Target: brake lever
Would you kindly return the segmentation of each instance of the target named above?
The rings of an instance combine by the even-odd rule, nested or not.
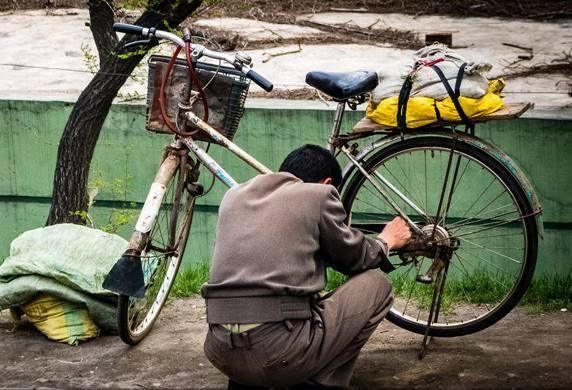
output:
[[[133,41],[128,43],[124,45],[124,48],[128,48],[134,46],[145,44],[153,45],[154,44],[158,44],[158,41],[155,35],[156,29],[157,28],[151,27],[148,31],[147,36],[148,34],[148,39],[144,40]]]
[[[151,45],[159,43],[158,42],[157,38],[154,36],[153,36],[145,40],[132,41],[124,45],[124,48],[127,48],[139,45],[147,44]]]

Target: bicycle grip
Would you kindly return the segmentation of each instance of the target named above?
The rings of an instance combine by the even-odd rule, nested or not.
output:
[[[129,34],[133,34],[142,35],[143,29],[144,28],[136,25],[135,25],[120,23],[114,23],[113,26],[113,30],[115,31]]]
[[[273,86],[272,82],[271,82],[261,75],[255,71],[251,69],[246,73],[246,76],[266,91],[269,92],[273,90]]]

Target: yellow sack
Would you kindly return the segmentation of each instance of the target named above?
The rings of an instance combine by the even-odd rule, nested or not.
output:
[[[435,108],[435,99],[424,97],[412,97],[408,99],[406,114],[406,123],[409,128],[415,128],[424,126],[436,122],[437,118]],[[366,110],[366,117],[380,124],[393,127],[397,127],[398,96],[383,99],[376,107],[371,101]]]
[[[32,322],[37,329],[50,339],[71,345],[77,345],[80,341],[84,341],[99,336],[99,330],[98,326],[93,322],[85,305],[66,301],[47,294],[43,293],[39,295],[34,299],[21,307],[30,322]]]
[[[441,120],[446,121],[462,121],[450,97],[440,101],[425,97],[410,97],[408,101],[406,116],[407,128],[416,128],[428,125],[437,122],[436,110],[438,110]],[[505,85],[504,79],[490,80],[487,92],[483,97],[476,99],[459,96],[459,101],[467,117],[472,118],[476,118],[488,115],[503,108],[504,104],[500,95]],[[377,106],[371,101],[366,110],[366,117],[380,124],[392,127],[397,127],[398,96],[383,99]]]
[[[476,99],[460,96],[458,99],[460,104],[468,118],[477,118],[486,116],[503,108],[504,104],[500,94],[505,85],[504,79],[490,80],[487,92],[483,97]],[[436,101],[436,105],[441,117],[445,121],[460,121],[461,119],[451,98],[450,97],[440,101]]]

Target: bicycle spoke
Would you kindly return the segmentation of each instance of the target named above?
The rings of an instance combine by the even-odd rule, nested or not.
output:
[[[485,224],[487,227],[484,228],[479,230],[467,233],[459,234],[454,234],[457,238],[466,236],[493,229],[497,227],[503,226],[514,222],[521,221],[525,218],[527,218],[536,215],[536,212],[525,216],[521,216],[512,220],[502,222],[498,223],[495,225],[489,225]]]
[[[522,234],[522,232],[518,232],[516,233],[506,233],[494,235],[482,236],[474,236],[471,238],[476,239],[486,239],[502,237],[519,236],[523,235]]]
[[[490,247],[489,245],[488,249],[502,249],[519,250],[524,250],[524,247]],[[463,250],[475,250],[480,248],[471,248],[463,247]]]
[[[515,206],[511,204],[507,204],[485,212],[467,219],[461,220],[455,223],[448,226],[449,230],[454,230],[469,225],[475,225],[475,222],[479,222],[484,220],[498,218],[498,215],[492,217],[487,214],[498,212],[504,209],[510,207]],[[514,210],[509,213],[515,212],[517,210]]]
[[[424,213],[425,216],[428,216],[427,209],[423,207],[419,207],[420,203],[417,197],[413,195],[413,193],[408,191],[407,186],[404,186],[400,180],[394,175],[388,167],[384,165],[383,167],[392,177],[399,185],[401,187],[400,191],[406,196],[412,200]],[[400,169],[402,173],[404,178],[408,177],[398,160],[398,164],[397,164]],[[415,186],[409,186],[410,189],[415,188]]]
[[[386,200],[381,197],[378,191],[375,191],[365,184],[363,188],[372,194],[378,199],[382,201],[384,206],[390,206],[386,201]],[[375,205],[370,202],[367,201],[357,196],[355,200],[358,200],[368,205],[369,206],[382,212],[385,211],[380,207]],[[387,214],[389,214],[393,216],[393,210],[391,209],[387,211]]]
[[[475,219],[479,218],[482,219],[484,215],[486,215],[492,212],[497,211],[504,208],[514,206],[512,203],[507,204],[485,212],[484,211],[487,207],[495,201],[507,191],[504,190],[486,205],[470,218],[462,219],[458,221],[453,224],[449,225],[449,228],[456,228],[462,226],[466,224],[465,222],[469,223]]]
[[[514,276],[504,269],[496,264],[478,255],[474,254],[472,254],[472,256],[492,266],[498,270],[510,276],[514,277]],[[501,286],[503,285],[499,283],[500,287]],[[456,254],[460,257],[462,257],[458,254]]]
[[[478,271],[479,269],[475,267],[472,263],[467,261],[459,255],[457,253],[456,255],[459,261],[459,265],[460,263],[466,271],[465,265],[464,267],[463,262],[468,262],[473,268],[473,269]],[[506,286],[501,283],[496,279],[492,277],[491,281],[501,288],[501,290],[506,290]],[[491,308],[485,303],[484,304],[488,312],[490,312]],[[470,273],[466,275],[470,276]]]
[[[479,195],[475,197],[475,200],[471,205],[465,212],[461,218],[461,219],[466,217],[476,204],[482,199],[484,195],[489,189],[496,181],[494,177],[493,177],[489,183]]]
[[[483,222],[481,223],[468,223],[462,226],[453,229],[449,229],[453,232],[456,233],[462,228],[487,227],[495,225],[495,226],[499,223],[504,224],[505,221],[509,223],[515,221],[508,221],[499,218],[505,217],[515,213],[520,215],[518,210],[513,210],[502,213],[498,214],[494,216],[488,217],[486,219],[478,221],[472,221],[475,222]]]
[[[517,260],[509,256],[503,254],[492,249],[488,247],[485,247],[467,239],[462,237],[460,237],[461,240],[477,247],[484,250],[488,251],[508,260],[512,261],[518,264],[522,264],[522,261]]]
[[[361,198],[357,198],[356,196],[356,200],[358,200],[373,208],[374,209],[381,211],[383,211],[382,208],[372,203]],[[376,191],[374,191],[368,187],[364,186],[364,189],[368,190],[369,192],[375,196],[380,200],[384,201],[384,199],[380,197]]]
[[[427,218],[425,212],[414,202],[408,197],[404,194],[387,179],[378,172],[374,171],[372,176],[369,177],[372,181],[374,176],[379,181],[376,186],[376,183],[372,183],[375,188],[379,191],[382,196],[384,196],[385,200],[392,208],[396,212],[401,215],[404,219],[408,218],[401,208],[398,203],[394,198],[395,197],[403,202],[408,206],[412,208],[416,213]],[[392,197],[388,192],[387,194],[383,192],[382,187],[384,184],[394,195]]]
[[[407,311],[407,306],[408,306],[411,299],[411,298],[415,285],[416,284],[412,283],[410,288],[407,300],[403,309],[402,315],[403,314],[405,314],[406,309]],[[420,261],[418,266],[415,266],[416,270],[416,279],[418,275],[419,275],[421,266],[421,262]],[[412,263],[412,266],[407,272],[408,275],[409,273],[415,264],[416,263]]]
[[[470,160],[467,160],[466,164],[465,165],[461,174],[456,182],[454,181],[451,188],[447,206],[446,207],[445,212],[443,216],[442,221],[443,226],[447,226],[446,223],[446,219],[448,215],[451,205],[454,193],[454,190],[458,188],[460,185],[469,164]],[[458,161],[460,161],[460,154],[458,157]],[[456,170],[457,169],[458,169],[458,162]]]
[[[445,208],[443,212],[443,216],[439,219],[437,217],[437,224],[441,224],[445,226],[446,217],[449,211],[453,196],[456,189],[456,185],[460,164],[461,156],[457,155],[453,176],[450,187]]]
[[[458,262],[453,262],[453,265],[462,273],[467,276],[470,276],[463,264],[461,262],[457,255]],[[472,300],[469,296],[464,288],[462,282],[460,285],[462,292],[465,297],[467,301],[467,303],[471,304]],[[473,314],[473,318],[478,318],[478,316],[475,312],[473,306],[468,306],[470,307]],[[485,303],[485,306],[488,312],[490,309]]]

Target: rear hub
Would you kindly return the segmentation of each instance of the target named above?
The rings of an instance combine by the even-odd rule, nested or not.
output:
[[[423,235],[417,237],[411,242],[399,251],[399,256],[404,263],[414,262],[415,264],[419,263],[418,257],[428,258],[433,260],[430,267],[425,274],[421,274],[416,277],[417,281],[423,283],[430,283],[434,281],[437,274],[452,259],[453,253],[459,246],[459,240],[451,236],[447,229],[441,225],[429,224],[421,228]]]

